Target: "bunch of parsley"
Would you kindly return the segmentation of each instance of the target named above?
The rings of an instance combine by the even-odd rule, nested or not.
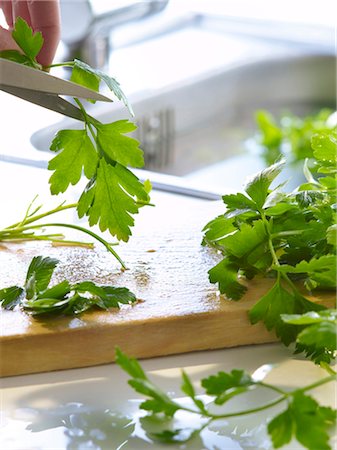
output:
[[[236,301],[240,299],[248,288],[241,282],[241,278],[267,277],[275,280],[273,287],[250,309],[249,316],[252,323],[263,321],[269,330],[274,329],[278,337],[287,345],[296,340],[299,329],[290,319],[285,323],[280,315],[304,314],[311,311],[324,318],[324,307],[308,300],[302,290],[326,289],[335,290],[336,284],[336,188],[337,132],[331,131],[315,135],[311,140],[318,178],[315,178],[305,164],[304,171],[307,181],[291,193],[282,193],[282,185],[270,186],[282,169],[284,162],[276,163],[251,178],[244,187],[244,193],[223,196],[226,212],[205,225],[203,244],[217,249],[224,258],[209,271],[210,282],[218,284],[220,292],[228,298]],[[337,345],[320,347],[317,341],[314,348],[298,345],[298,350],[304,350],[318,362],[322,360],[329,362]]]
[[[315,134],[321,132],[326,132],[334,128],[336,125],[332,110],[326,108],[311,116],[307,116],[303,118],[295,115],[287,114],[282,115],[278,121],[270,112],[263,110],[256,111],[255,116],[258,131],[254,140],[261,151],[261,156],[268,166],[283,157],[285,157],[289,163],[294,163],[309,158],[313,158],[313,151],[311,145],[311,137]]]
[[[119,240],[128,241],[134,221],[133,215],[138,213],[140,207],[149,204],[149,193],[151,186],[148,181],[143,184],[127,167],[140,167],[144,165],[143,153],[139,146],[139,142],[126,134],[135,130],[136,126],[128,120],[120,120],[112,123],[104,124],[89,115],[80,101],[76,97],[75,100],[83,114],[84,126],[83,130],[62,130],[57,133],[51,144],[50,150],[58,154],[49,163],[48,169],[54,171],[49,181],[51,193],[55,195],[66,191],[70,185],[77,185],[83,174],[88,180],[87,185],[77,203],[71,206],[76,208],[80,218],[86,216],[90,226],[98,225],[101,231],[108,231]],[[0,57],[33,67],[38,70],[42,68],[35,59],[43,44],[43,38],[40,32],[34,33],[22,18],[17,18],[12,34],[21,51],[7,50],[0,52]],[[64,66],[72,68],[70,80],[98,92],[102,80],[118,99],[122,100],[132,114],[132,110],[117,81],[99,70],[94,69],[81,61],[74,61],[51,65],[48,69],[57,66]],[[71,207],[66,205],[60,210]]]

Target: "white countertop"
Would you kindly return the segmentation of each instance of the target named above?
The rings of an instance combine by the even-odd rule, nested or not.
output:
[[[127,377],[117,365],[110,364],[96,367],[5,378],[1,379],[2,424],[0,448],[7,450],[117,449],[128,449],[165,448],[151,442],[140,425],[144,413],[138,411],[139,397],[127,384]],[[173,398],[186,401],[179,391],[180,368],[184,367],[196,383],[200,378],[219,371],[240,368],[253,372],[263,364],[280,364],[270,372],[268,380],[285,387],[301,386],[314,381],[323,375],[323,370],[309,362],[295,359],[291,351],[279,344],[269,344],[156,358],[144,361],[145,368],[162,388],[166,389]],[[183,446],[169,447],[200,450],[270,449],[271,445],[264,432],[269,413],[248,416],[241,419],[217,422],[203,431],[202,436]],[[45,186],[49,175],[45,170],[1,162],[0,167],[0,186],[2,208],[1,227],[16,220],[37,190],[46,192]],[[331,384],[315,390],[313,395],[325,405],[336,406],[336,395],[335,386]],[[178,203],[182,208],[186,199],[168,194],[160,194],[174,207]],[[254,404],[256,399],[248,396],[241,399],[239,405],[234,403],[231,407],[243,409]],[[199,421],[182,415],[180,426],[196,425]],[[286,449],[293,450],[301,447],[292,443]],[[263,394],[259,401],[267,398]]]

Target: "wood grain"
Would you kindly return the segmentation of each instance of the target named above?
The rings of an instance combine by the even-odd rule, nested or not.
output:
[[[251,306],[268,288],[270,283],[257,280],[249,283],[249,290],[240,302],[229,301],[218,294],[216,286],[209,284],[207,272],[219,258],[214,252],[201,246],[201,230],[204,224],[223,209],[218,202],[208,202],[160,193],[160,200],[156,208],[144,208],[138,219],[134,235],[128,244],[119,246],[118,250],[130,269],[123,272],[111,255],[101,248],[93,250],[70,247],[53,247],[47,243],[11,244],[3,245],[0,250],[0,287],[23,283],[28,265],[33,256],[39,255],[56,257],[60,260],[53,281],[60,281],[65,277],[71,281],[91,280],[101,283],[127,287],[134,292],[139,300],[138,304],[107,312],[95,311],[76,317],[35,319],[19,311],[2,311],[0,344],[1,354],[1,375],[6,376],[88,366],[114,361],[114,348],[117,344],[126,352],[140,358],[202,350],[272,342],[276,337],[259,324],[253,326],[248,322],[247,312]],[[322,294],[315,297],[316,301],[334,304],[333,294]]]

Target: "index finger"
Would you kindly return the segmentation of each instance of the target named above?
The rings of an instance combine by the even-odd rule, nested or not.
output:
[[[31,24],[34,31],[39,31],[42,33],[44,40],[44,44],[37,58],[38,62],[44,66],[49,66],[52,62],[56,52],[60,38],[60,17],[59,0],[27,0],[28,9],[30,14]]]

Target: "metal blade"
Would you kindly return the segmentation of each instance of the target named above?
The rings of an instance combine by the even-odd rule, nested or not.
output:
[[[47,73],[6,59],[0,58],[0,83],[4,85],[28,89],[39,92],[40,91],[48,93],[56,94],[102,101],[112,102],[112,99],[92,90],[63,79],[54,76]]]
[[[58,96],[54,94],[50,94],[33,90],[9,86],[6,86],[0,83],[0,89],[8,93],[48,109],[55,111],[71,118],[79,120],[84,121],[84,118],[80,109],[76,107],[69,102]]]

